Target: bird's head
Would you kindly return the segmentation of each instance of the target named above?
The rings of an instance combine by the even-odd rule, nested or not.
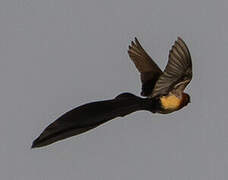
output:
[[[187,104],[191,102],[190,97],[187,93],[183,93],[182,107],[186,106]]]

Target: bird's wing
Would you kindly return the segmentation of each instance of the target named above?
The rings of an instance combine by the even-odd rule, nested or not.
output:
[[[158,66],[147,53],[143,48],[137,39],[138,38],[135,38],[135,42],[133,41],[132,41],[130,46],[129,47],[128,53],[131,59],[140,73],[141,77],[142,86],[142,90],[141,95],[144,96],[148,96],[151,94],[155,84],[157,80],[162,73],[161,69]]]
[[[129,93],[124,93],[111,100],[100,101],[89,103],[78,107],[66,113],[49,125],[33,143],[32,148],[45,146],[53,143],[60,140],[76,135],[80,134],[96,127],[110,120],[120,116],[124,116],[138,110],[149,110],[153,112],[153,107],[156,108],[152,100],[148,98],[144,99]]]
[[[172,91],[172,93],[174,93],[178,95],[180,95],[191,80],[192,78],[192,65],[191,56],[187,46],[183,40],[179,37],[178,37],[169,53],[169,58],[168,63],[165,69],[163,74],[161,75],[156,83],[153,91],[152,96],[153,97],[160,95],[165,95]]]

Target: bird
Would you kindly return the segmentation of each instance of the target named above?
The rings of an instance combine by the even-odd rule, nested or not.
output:
[[[190,95],[184,92],[185,88],[190,82],[192,78],[192,62],[190,52],[186,44],[182,38],[178,37],[177,38],[169,52],[168,58],[168,62],[163,72],[152,58],[148,54],[144,49],[136,37],[135,37],[129,46],[128,50],[128,54],[131,60],[139,72],[142,86],[141,91],[141,97],[135,95],[127,92],[119,94],[119,95],[112,99],[88,103],[75,108],[64,114],[44,129],[38,138],[33,141],[31,148],[36,148],[46,146],[61,140],[86,132],[99,126],[104,123],[117,117],[123,117],[136,111],[145,110],[153,113],[168,114],[179,110],[186,106],[190,101]]]

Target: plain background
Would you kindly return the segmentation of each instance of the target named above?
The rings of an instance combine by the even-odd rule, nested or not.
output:
[[[228,49],[228,1],[224,0],[131,0],[118,0],[112,1],[98,0],[0,0],[0,7],[0,126],[0,175],[3,180],[45,180],[49,179],[82,180],[137,180],[142,179],[171,180],[224,180],[228,178],[228,136],[227,95],[228,61],[227,57]],[[181,36],[186,42],[189,47],[193,60],[194,74],[193,80],[186,90],[191,96],[192,103],[180,111],[167,115],[152,114],[144,111],[134,113],[123,118],[118,118],[82,135],[65,140],[44,148],[36,149],[30,149],[31,143],[42,131],[49,124],[63,113],[75,107],[88,102],[112,98],[122,92],[129,92],[139,95],[141,87],[139,75],[127,54],[127,48],[130,42],[135,36],[139,39],[142,45],[160,66],[164,68],[167,62],[168,52],[177,36]]]

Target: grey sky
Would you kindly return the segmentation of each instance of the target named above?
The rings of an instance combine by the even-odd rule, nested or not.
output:
[[[117,0],[113,1],[101,0],[38,0],[0,0],[0,81],[1,85],[0,102],[0,115],[1,119],[0,132],[0,169],[1,179],[8,180],[72,179],[89,180],[137,180],[141,179],[172,180],[224,180],[228,178],[228,137],[227,92],[228,62],[227,58],[228,46],[228,1],[222,0],[213,1],[209,0],[139,0]],[[30,149],[31,143],[49,123],[53,121],[63,113],[77,106],[92,101],[112,98],[122,92],[129,92],[139,95],[141,86],[138,73],[127,55],[127,48],[130,42],[136,35],[143,46],[163,69],[167,62],[168,52],[177,36],[181,36],[186,42],[192,55],[194,77],[186,92],[190,93],[192,103],[180,111],[167,115],[152,114],[144,111],[134,113],[123,118],[118,118],[85,134],[62,141],[41,149]]]

